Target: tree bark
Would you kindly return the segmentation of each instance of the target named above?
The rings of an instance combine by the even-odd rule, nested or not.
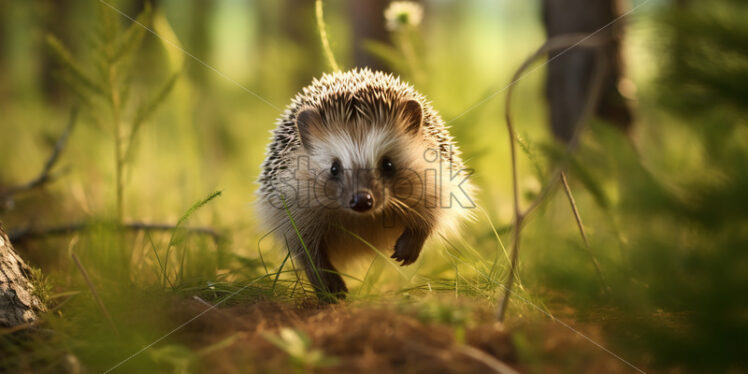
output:
[[[6,328],[36,322],[40,312],[45,309],[43,304],[33,291],[33,286],[30,280],[31,274],[30,269],[16,253],[6,233],[0,224],[0,327]]]
[[[610,42],[602,46],[607,70],[604,80],[600,100],[596,109],[597,116],[624,130],[629,129],[633,121],[632,113],[624,97],[619,91],[619,82],[624,76],[624,68],[621,52],[621,42],[623,34],[623,19],[610,24],[622,14],[621,10],[622,0],[543,0],[543,18],[548,38],[568,33],[592,33],[600,30],[596,35],[610,38]],[[559,51],[549,56],[548,72],[546,84],[546,93],[549,104],[551,128],[556,138],[565,142],[570,141],[588,96],[589,84],[595,67],[597,51],[577,48],[566,51]]]
[[[389,68],[380,60],[365,49],[365,42],[368,40],[373,40],[388,44],[391,43],[388,32],[385,25],[384,10],[390,2],[387,0],[364,0],[349,2],[349,13],[352,20],[353,34],[352,46],[354,54],[354,65],[357,67],[368,67],[375,70],[389,71]]]

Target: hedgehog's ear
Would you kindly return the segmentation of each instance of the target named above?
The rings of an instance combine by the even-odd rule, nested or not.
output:
[[[421,105],[419,101],[410,99],[404,103],[401,112],[401,117],[402,125],[404,129],[407,133],[417,134],[420,130],[423,120],[423,110]]]
[[[315,136],[319,137],[323,125],[321,115],[317,109],[310,107],[301,108],[296,115],[296,127],[302,143],[307,149],[311,149],[311,141]]]

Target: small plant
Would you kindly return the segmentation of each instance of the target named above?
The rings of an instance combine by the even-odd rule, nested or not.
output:
[[[162,263],[158,255],[158,251],[155,244],[151,243],[155,255],[157,260],[160,272],[162,277],[161,284],[165,287],[167,282],[173,288],[184,280],[185,268],[185,260],[187,253],[187,248],[182,244],[186,236],[189,232],[185,229],[184,224],[194,213],[214,199],[221,195],[222,191],[216,191],[192,205],[182,216],[178,221],[173,230],[166,248]],[[173,283],[169,276],[169,264],[170,254],[172,250],[176,251],[181,248],[181,252],[173,255],[179,258],[179,263],[174,266],[175,279]]]
[[[179,76],[179,71],[174,72],[147,100],[131,100],[131,78],[134,72],[133,61],[143,40],[147,25],[152,17],[151,7],[146,3],[145,9],[129,27],[123,29],[119,19],[120,15],[100,3],[99,8],[99,23],[88,44],[91,48],[87,52],[89,59],[83,63],[77,60],[61,41],[52,35],[47,35],[47,45],[62,67],[58,77],[69,86],[72,91],[89,111],[98,126],[109,129],[113,139],[116,200],[116,217],[119,224],[123,223],[124,211],[124,170],[126,162],[130,157],[135,139],[143,124],[169,94]]]
[[[301,331],[289,328],[282,328],[278,336],[268,333],[264,335],[265,339],[287,353],[290,357],[293,364],[299,372],[311,372],[316,368],[331,366],[337,364],[337,359],[325,355],[323,351],[312,348],[312,343],[309,337]]]
[[[383,15],[385,20],[386,29],[391,32],[392,45],[372,40],[366,41],[365,48],[389,65],[393,70],[407,72],[415,84],[421,86],[425,81],[425,74],[422,69],[418,56],[419,51],[417,47],[419,40],[418,28],[423,18],[423,7],[416,2],[404,1],[394,1],[386,8]]]

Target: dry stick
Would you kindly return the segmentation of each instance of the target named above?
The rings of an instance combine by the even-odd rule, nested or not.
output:
[[[519,192],[517,168],[516,144],[516,137],[511,118],[511,99],[514,85],[510,85],[507,90],[505,106],[505,121],[509,135],[513,190],[514,217],[512,231],[513,239],[510,268],[504,287],[504,295],[498,310],[497,317],[499,321],[503,322],[517,270],[517,265],[522,226],[526,217],[540,205],[550,193],[558,181],[563,170],[562,166],[557,166],[554,170],[549,182],[526,210],[522,211],[519,202]],[[551,38],[532,55],[523,62],[512,78],[511,82],[516,82],[521,79],[524,71],[539,57],[556,50],[564,48],[568,49],[576,47],[593,48],[601,45],[608,39],[582,34],[569,34]],[[580,117],[575,126],[575,132],[567,147],[564,158],[572,152],[578,142],[582,126],[591,115],[599,97],[604,69],[604,56],[598,52],[598,64],[589,87],[590,91],[587,101]]]
[[[505,363],[499,360],[495,357],[479,349],[469,345],[463,345],[458,347],[459,352],[482,363],[490,368],[498,374],[517,374],[520,373]]]
[[[53,236],[64,235],[84,230],[88,225],[84,222],[65,225],[37,229],[29,228],[19,230],[9,233],[9,238],[14,242],[20,242],[31,239],[42,238],[49,236]],[[186,231],[188,233],[205,235],[210,236],[214,243],[219,243],[221,239],[221,235],[212,229],[207,227],[179,227],[169,224],[153,224],[135,222],[131,223],[123,223],[120,227],[126,230],[135,231],[172,231],[177,229]]]
[[[506,364],[502,362],[497,358],[478,349],[469,345],[455,345],[454,347],[459,353],[485,365],[497,374],[518,374],[518,372]],[[411,349],[419,351],[422,354],[429,356],[433,356],[444,361],[451,361],[449,349],[422,345],[409,342],[405,345]]]
[[[317,23],[323,48],[327,59],[333,71],[340,71],[339,67],[336,62],[328,40],[323,14],[323,4],[322,0],[316,0],[315,8],[316,18]]]
[[[577,208],[576,203],[569,186],[565,173],[562,171],[560,175],[562,184],[566,193],[568,199],[578,227],[582,238],[586,247],[589,247],[588,239],[582,223],[581,217]]]
[[[42,321],[38,320],[6,328],[0,328],[0,336],[5,335],[16,333],[16,332],[25,330],[33,328],[39,325]]]
[[[577,224],[579,231],[584,243],[586,251],[590,258],[593,264],[598,277],[607,294],[610,290],[602,273],[599,263],[593,254],[590,252],[588,239],[582,222],[581,216],[579,212],[574,198],[568,183],[565,172],[561,172],[560,177],[561,177],[561,181],[568,199]]]
[[[0,194],[0,199],[10,198],[12,195],[39,187],[52,180],[51,171],[59,159],[67,143],[68,138],[74,127],[77,121],[78,108],[71,109],[71,111],[67,126],[56,142],[52,153],[45,163],[44,167],[38,176],[32,180],[24,184],[17,186],[13,186],[7,189],[4,193]]]
[[[96,301],[102,312],[105,316],[107,320],[111,327],[118,336],[119,332],[111,317],[102,300],[99,296],[85,269],[82,265],[75,253],[72,253],[71,256],[76,264]]]

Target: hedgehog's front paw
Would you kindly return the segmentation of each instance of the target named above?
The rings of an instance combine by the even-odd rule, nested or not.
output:
[[[321,274],[324,285],[324,290],[317,289],[317,295],[319,299],[327,303],[335,303],[339,300],[344,300],[348,291],[344,281],[341,276],[336,273],[327,272],[323,270],[323,274]]]
[[[390,257],[398,261],[402,261],[401,266],[410,265],[418,258],[426,238],[426,235],[410,229],[406,229],[404,233],[396,241],[394,254]]]

